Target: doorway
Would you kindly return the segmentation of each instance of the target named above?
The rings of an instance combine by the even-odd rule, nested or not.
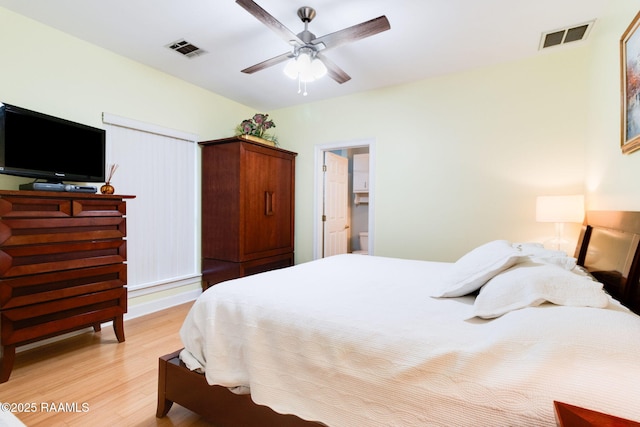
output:
[[[346,227],[348,236],[347,252],[351,252],[355,249],[359,249],[373,256],[375,239],[374,220],[375,194],[374,174],[375,156],[375,141],[371,139],[365,139],[316,145],[315,150],[315,166],[314,182],[315,186],[314,205],[314,244],[313,255],[314,259],[323,258],[325,253],[325,244],[327,236],[325,234],[325,223],[322,218],[325,213],[325,197],[327,192],[324,168],[326,153],[332,153],[349,158],[350,171],[349,176],[349,203],[348,207],[350,218]],[[353,155],[368,152],[368,196],[366,204],[361,198],[356,204],[356,198],[352,190],[353,171],[352,173]],[[358,248],[358,238],[361,231],[368,231],[368,243],[367,248]]]

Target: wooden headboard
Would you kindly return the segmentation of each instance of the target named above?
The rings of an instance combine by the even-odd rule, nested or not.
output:
[[[640,212],[622,211],[587,211],[585,221],[578,242],[575,255],[579,265],[583,266],[599,281],[604,284],[605,289],[614,297],[636,313],[640,314]]]

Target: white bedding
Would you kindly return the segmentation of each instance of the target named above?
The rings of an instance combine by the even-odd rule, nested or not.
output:
[[[357,255],[342,255],[214,285],[195,302],[180,331],[185,348],[180,358],[192,369],[203,369],[210,384],[249,388],[253,400],[282,413],[290,413],[331,426],[555,426],[553,399],[640,421],[640,317],[616,306],[613,301],[606,309],[549,305],[515,310],[493,320],[472,319],[474,296],[440,299],[431,297],[442,275],[452,268],[452,264]]]

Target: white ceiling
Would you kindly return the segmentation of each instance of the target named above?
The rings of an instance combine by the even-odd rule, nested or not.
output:
[[[0,0],[0,6],[28,17],[261,111],[265,111],[423,79],[433,76],[538,55],[541,33],[591,21],[601,16],[609,0],[255,0],[258,4],[296,34],[305,28],[295,13],[301,5],[316,8],[317,15],[308,29],[319,37],[382,15],[387,15],[391,30],[333,49],[325,54],[350,75],[353,79],[341,85],[327,77],[308,85],[309,94],[305,97],[297,93],[297,83],[282,74],[284,63],[251,75],[243,74],[240,70],[288,51],[289,45],[232,0],[27,0]],[[189,59],[167,48],[169,43],[183,38],[208,52]]]

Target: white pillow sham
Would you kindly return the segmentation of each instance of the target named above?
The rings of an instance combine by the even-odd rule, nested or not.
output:
[[[580,275],[553,264],[538,263],[529,261],[517,265],[496,276],[485,284],[476,298],[473,312],[474,316],[488,319],[499,317],[511,311],[527,307],[537,306],[547,301],[558,305],[603,308],[609,304],[609,298],[603,289],[603,285],[587,276]]]
[[[497,240],[487,243],[476,248],[466,254],[454,263],[451,270],[442,277],[442,286],[437,292],[432,295],[435,297],[457,297],[466,295],[477,290],[490,279],[499,273],[515,264],[520,259],[521,251],[515,248],[506,240]]]

